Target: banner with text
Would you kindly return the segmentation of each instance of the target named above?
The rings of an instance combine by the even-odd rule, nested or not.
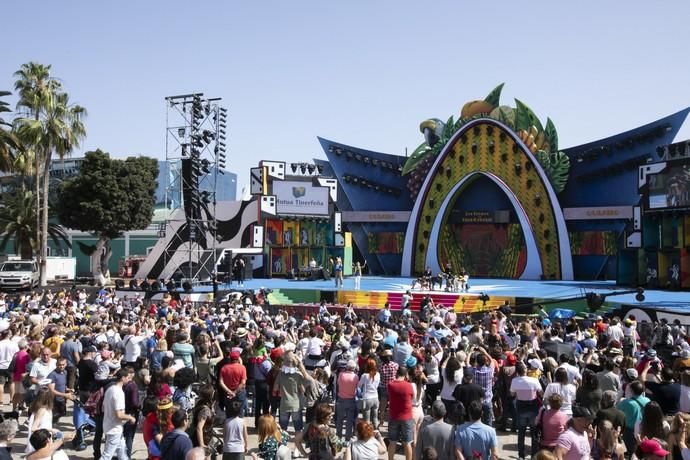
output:
[[[277,198],[277,213],[280,215],[295,215],[324,216],[328,216],[328,197],[329,189],[325,187],[316,187],[307,182],[287,181],[273,181],[273,193]]]

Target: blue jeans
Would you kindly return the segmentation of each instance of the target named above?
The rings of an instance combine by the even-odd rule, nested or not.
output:
[[[244,417],[246,413],[248,408],[247,403],[247,395],[246,390],[241,390],[235,393],[235,397],[231,399],[226,399],[225,409],[227,417],[229,417],[228,410],[230,406],[229,401],[240,401],[242,404],[241,412],[240,413],[240,417]]]
[[[137,427],[137,423],[131,424],[133,423],[125,423],[123,426],[123,436],[125,441],[127,457],[132,458],[132,449],[134,437],[136,433]]]
[[[303,428],[302,417],[301,410],[296,411],[292,412],[280,410],[279,417],[279,425],[283,430],[287,431],[290,419],[292,417],[293,424],[296,432],[301,432]]]
[[[342,437],[343,424],[345,424],[345,431],[346,435],[345,439],[349,441],[352,436],[354,426],[358,413],[355,399],[344,399],[338,398],[335,405],[336,429],[336,433],[338,437]]]
[[[533,426],[535,420],[538,412],[537,401],[521,401],[517,400],[516,405],[517,421],[518,437],[517,441],[518,445],[518,458],[525,458],[525,442],[526,430],[528,426]],[[532,442],[532,452],[536,453],[535,446]]]
[[[493,426],[493,410],[492,403],[490,402],[483,402],[482,405],[482,422],[487,425],[489,426]]]

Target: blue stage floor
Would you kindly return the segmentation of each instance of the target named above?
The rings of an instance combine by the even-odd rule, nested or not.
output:
[[[470,288],[468,296],[479,295],[484,292],[490,296],[523,297],[553,300],[582,296],[587,292],[595,292],[599,294],[607,294],[617,291],[631,290],[630,288],[616,286],[614,282],[596,281],[589,282],[575,281],[530,281],[499,279],[477,279],[470,279]],[[690,308],[690,292],[655,290],[645,290],[645,302],[636,302],[634,293],[613,296],[606,300],[613,303],[655,307]],[[334,281],[298,281],[276,278],[274,279],[256,279],[244,281],[244,289],[268,288],[273,289],[310,289],[324,291],[335,290]],[[368,291],[403,292],[411,287],[411,280],[407,278],[364,276],[361,282],[361,290]],[[354,290],[354,278],[345,278],[343,290]],[[220,289],[238,289],[236,284],[223,284]],[[198,292],[210,290],[210,287],[201,286],[194,289]],[[419,294],[425,291],[415,290]]]

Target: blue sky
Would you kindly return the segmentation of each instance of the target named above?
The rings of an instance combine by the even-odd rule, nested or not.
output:
[[[514,96],[528,104],[543,121],[549,115],[557,125],[562,148],[576,145],[644,124],[690,105],[690,62],[688,58],[690,3],[682,1],[655,3],[634,0],[624,2],[578,1],[481,2],[439,1],[433,2],[352,0],[341,2],[309,1],[218,2],[146,1],[95,2],[91,1],[13,2],[4,6],[0,69],[0,89],[12,89],[14,71],[30,59],[51,65],[74,101],[88,108],[87,136],[79,152],[100,148],[116,156],[142,154],[163,158],[165,154],[165,96],[202,90],[207,96],[222,97],[229,110],[228,168],[238,174],[239,187],[248,183],[249,169],[261,159],[295,162],[325,157],[317,141],[317,136],[377,151],[400,154],[411,151],[423,140],[417,126],[425,118],[455,116],[466,101],[484,98],[499,82],[506,82],[501,103],[513,105]],[[690,138],[690,121],[677,138]]]

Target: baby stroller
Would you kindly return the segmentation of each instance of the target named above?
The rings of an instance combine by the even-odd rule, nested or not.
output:
[[[75,436],[73,440],[73,448],[77,451],[81,451],[87,448],[85,441],[86,436],[93,433],[95,431],[96,423],[86,412],[84,408],[84,404],[78,400],[74,400],[73,413],[73,424],[76,430]]]

